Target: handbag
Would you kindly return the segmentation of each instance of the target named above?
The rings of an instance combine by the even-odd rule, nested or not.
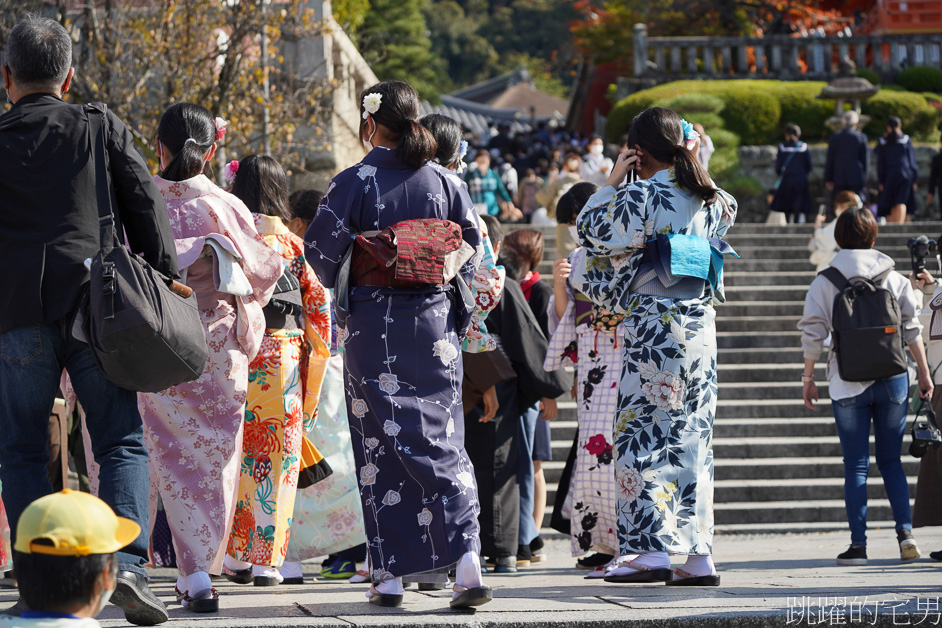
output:
[[[304,489],[317,483],[332,475],[333,471],[321,453],[307,436],[303,436],[301,450],[301,468],[299,473],[297,489]]]
[[[105,376],[119,387],[138,392],[157,392],[201,376],[209,356],[195,295],[191,289],[159,273],[140,257],[131,253],[117,238],[105,139],[106,107],[92,104],[88,108],[90,144],[93,148],[91,160],[96,172],[96,193],[99,212],[100,251],[91,259],[90,277],[77,322]]]
[[[942,432],[937,425],[935,414],[930,404],[923,398],[919,398],[919,402],[916,408],[916,414],[910,429],[912,441],[908,452],[915,458],[921,458],[927,453],[929,446],[938,447],[942,442]],[[925,409],[925,419],[920,419],[920,415]]]

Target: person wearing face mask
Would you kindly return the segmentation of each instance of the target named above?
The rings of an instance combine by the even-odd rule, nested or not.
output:
[[[215,185],[203,173],[224,133],[224,123],[199,104],[177,103],[166,109],[158,125],[157,142],[161,171],[154,179],[166,203],[181,270],[185,269],[184,282],[195,291],[209,351],[204,373],[197,379],[157,393],[139,395],[139,403],[152,463],[152,480],[160,494],[174,539],[178,571],[177,594],[186,609],[195,612],[215,612],[220,605],[209,575],[220,573],[227,547],[225,542],[233,525],[240,468],[250,362],[258,355],[267,324],[264,310],[285,267],[280,255],[265,244],[245,203]]]
[[[465,181],[472,201],[477,212],[482,215],[500,216],[502,213],[500,205],[501,200],[508,209],[513,207],[512,199],[499,175],[491,169],[491,156],[486,150],[479,150],[475,155],[474,160],[476,167],[469,170],[465,177]]]
[[[556,220],[556,209],[559,199],[575,184],[582,181],[582,160],[576,152],[569,152],[566,156],[563,167],[560,171],[558,176],[545,186],[538,196],[538,201],[547,208],[547,217]],[[570,237],[568,226],[564,224],[557,224],[556,231],[556,243],[557,255],[566,256],[576,247],[576,241]]]
[[[614,164],[612,160],[604,155],[604,143],[602,138],[597,135],[593,135],[590,139],[587,146],[587,152],[583,157],[581,173],[583,179],[598,186],[603,186]]]
[[[115,553],[134,541],[141,534],[141,527],[131,520],[117,516],[105,502],[89,494],[67,489],[33,501],[23,512],[17,526],[17,538],[14,550],[18,588],[26,608],[19,617],[0,615],[0,628],[101,628],[95,618],[112,598],[117,584],[118,560]]]

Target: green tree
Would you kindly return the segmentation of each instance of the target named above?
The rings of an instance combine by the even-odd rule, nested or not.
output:
[[[430,0],[370,0],[370,9],[364,17],[363,23],[356,32],[356,39],[361,53],[381,80],[403,80],[413,85],[421,97],[437,102],[439,98],[439,86],[446,81],[442,59],[432,51],[424,11],[428,6]]]
[[[449,80],[459,86],[465,86],[487,78],[499,59],[498,53],[481,31],[487,20],[486,14],[469,14],[456,0],[442,0],[430,5],[425,11],[433,52],[443,59]]]

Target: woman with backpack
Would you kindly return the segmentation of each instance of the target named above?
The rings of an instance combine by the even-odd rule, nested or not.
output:
[[[227,578],[237,583],[271,587],[285,580],[296,582],[302,578],[300,564],[293,562],[283,574],[279,570],[285,560],[297,490],[303,435],[312,428],[328,358],[331,333],[330,296],[305,260],[303,241],[287,228],[290,216],[287,175],[277,160],[264,155],[250,155],[239,164],[231,192],[250,210],[259,234],[280,256],[285,269],[270,302],[264,307],[265,331],[260,350],[249,366],[248,387],[236,508],[225,560]]]
[[[874,426],[876,459],[893,512],[902,562],[909,562],[921,556],[912,534],[908,481],[901,462],[902,439],[906,430],[909,382],[902,342],[907,343],[918,368],[920,396],[927,397],[934,391],[921,336],[922,326],[917,317],[917,303],[909,279],[893,270],[893,258],[873,249],[878,229],[875,218],[866,208],[847,209],[836,221],[834,236],[840,249],[828,268],[814,279],[806,297],[803,316],[800,322],[805,367],[802,376],[804,405],[813,410],[818,394],[813,371],[829,333],[833,338],[827,369],[828,387],[843,454],[845,473],[845,504],[851,532],[851,546],[837,557],[838,565],[863,565],[867,563],[866,541],[867,483],[869,468],[870,424]],[[854,306],[851,311],[846,300],[853,294]],[[872,320],[883,322],[874,331]]]

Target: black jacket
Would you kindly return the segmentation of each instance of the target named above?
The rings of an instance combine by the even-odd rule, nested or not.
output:
[[[88,276],[83,261],[94,256],[99,249],[98,214],[86,107],[68,104],[52,94],[33,94],[18,100],[11,110],[0,116],[0,258],[2,297],[0,301],[0,332],[24,326],[56,321],[73,313]],[[166,206],[142,159],[133,147],[131,132],[110,111],[107,115],[107,143],[118,233],[123,225],[130,250],[139,254],[157,270],[174,278],[178,277],[175,248]]]
[[[860,193],[864,191],[869,164],[869,148],[866,136],[857,131],[845,128],[831,136],[829,141],[825,169],[825,182],[834,184],[836,193],[843,190],[850,190]]]
[[[942,203],[942,151],[933,156],[931,164],[928,187],[927,193],[935,196]]]

